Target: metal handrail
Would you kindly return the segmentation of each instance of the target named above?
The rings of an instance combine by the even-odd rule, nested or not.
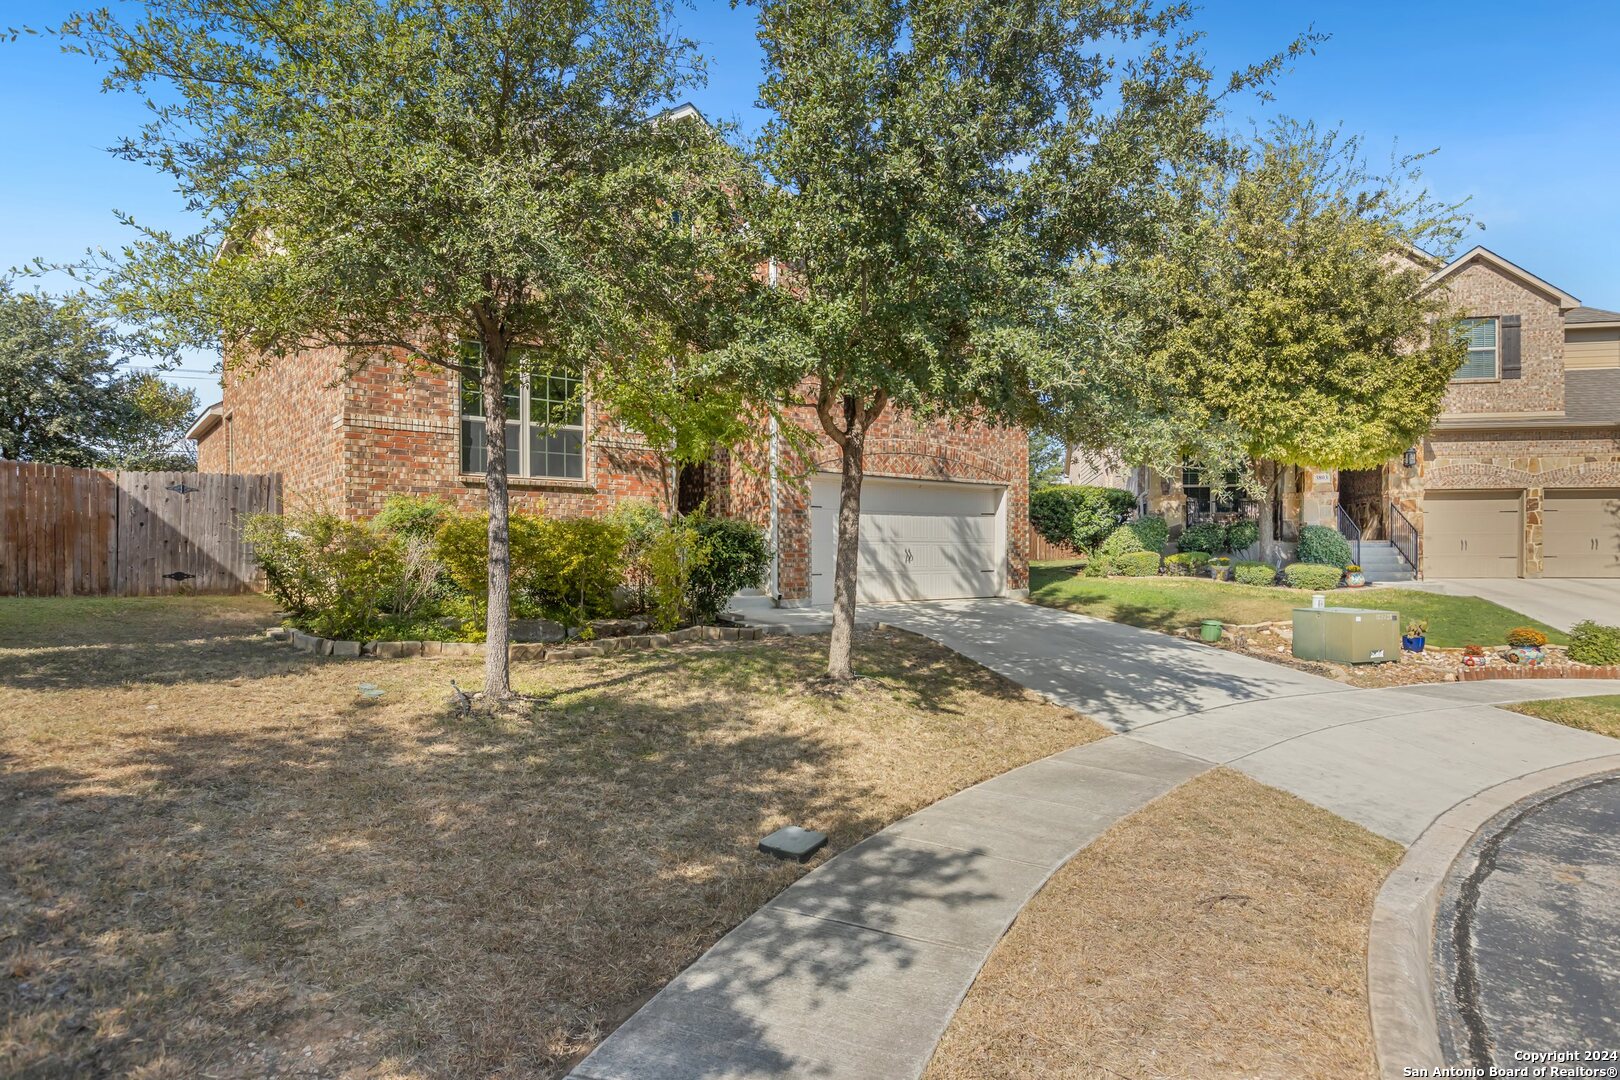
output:
[[[1362,530],[1346,512],[1342,506],[1335,504],[1338,531],[1350,542],[1353,552],[1353,561],[1360,567],[1362,560],[1361,544],[1362,536]]]
[[[1386,523],[1391,545],[1415,573],[1419,570],[1420,538],[1416,527],[1399,508],[1394,501],[1389,501]]]

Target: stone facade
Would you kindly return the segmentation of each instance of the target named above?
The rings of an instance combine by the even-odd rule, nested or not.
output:
[[[359,520],[375,515],[390,494],[437,494],[470,511],[485,506],[484,476],[461,472],[460,407],[455,377],[449,372],[408,370],[392,363],[375,363],[346,378],[339,354],[317,351],[258,370],[227,375],[221,421],[198,440],[199,467],[205,471],[281,472],[287,507],[328,509]],[[839,470],[839,450],[821,429],[812,408],[802,407],[789,414],[799,432],[761,433],[754,444],[723,453],[703,471],[702,482],[712,511],[747,518],[774,532],[779,557],[774,590],[784,601],[804,600],[810,589],[809,477]],[[1007,488],[1007,587],[1027,588],[1028,527],[1027,444],[1023,431],[943,419],[918,422],[890,408],[880,417],[867,438],[866,467],[868,476],[991,484]],[[624,430],[586,401],[584,476],[579,480],[511,478],[512,507],[560,516],[604,514],[626,499],[665,503],[673,482],[638,434]]]

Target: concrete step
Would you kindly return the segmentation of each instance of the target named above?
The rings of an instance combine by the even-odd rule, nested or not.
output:
[[[1379,573],[1369,573],[1364,571],[1365,579],[1370,583],[1406,582],[1415,580],[1416,576],[1412,571],[1387,571]]]

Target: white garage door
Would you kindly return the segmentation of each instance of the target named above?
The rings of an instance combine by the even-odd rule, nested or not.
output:
[[[1550,577],[1585,578],[1620,577],[1620,491],[1549,491],[1543,503],[1543,543],[1544,575]]]
[[[877,479],[866,479],[862,485],[858,597],[861,602],[960,598],[999,595],[1005,587],[1005,574],[1001,540],[1003,533],[1003,488],[981,485]],[[839,477],[822,475],[811,482],[811,537],[812,603],[832,603]]]
[[[1519,555],[1522,544],[1521,501],[1518,491],[1430,493],[1424,498],[1422,547],[1425,576],[1429,578],[1479,578],[1518,577]]]

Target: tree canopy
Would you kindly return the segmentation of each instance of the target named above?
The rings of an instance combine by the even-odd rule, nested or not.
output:
[[[119,353],[117,334],[90,313],[82,297],[55,299],[41,294],[19,293],[0,282],[0,458],[84,467],[108,467],[141,470],[187,469],[194,466],[182,436],[198,405],[194,391],[173,386],[151,372],[129,372]]]

